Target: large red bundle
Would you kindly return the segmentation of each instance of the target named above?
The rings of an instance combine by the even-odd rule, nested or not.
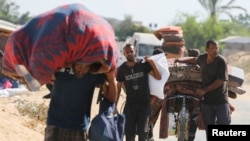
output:
[[[16,73],[16,66],[19,64],[23,65],[32,76],[42,85],[51,81],[53,73],[63,67],[64,67],[76,62],[83,63],[93,63],[102,61],[102,67],[113,67],[116,65],[117,53],[115,38],[113,29],[106,21],[83,6],[79,4],[74,4],[70,5],[65,5],[57,8],[37,16],[32,19],[25,25],[18,30],[12,33],[7,42],[5,47],[5,51],[3,63],[3,73],[15,78],[21,77]]]

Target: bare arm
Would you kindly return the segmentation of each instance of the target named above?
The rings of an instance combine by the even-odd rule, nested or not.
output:
[[[116,102],[117,98],[117,90],[116,83],[114,75],[115,69],[110,71],[109,72],[105,73],[107,77],[107,82],[103,84],[105,85],[102,86],[103,89],[105,99],[106,98],[111,102]]]
[[[122,82],[117,82],[117,99],[116,103],[117,101],[116,106],[118,103],[121,91],[123,84]]]
[[[152,71],[150,73],[155,79],[160,80],[161,80],[161,75],[155,64],[153,60],[148,57],[145,57],[145,60],[151,65],[152,69]]]
[[[216,80],[211,84],[204,89],[198,89],[196,90],[196,94],[200,95],[201,96],[205,95],[206,93],[214,90],[222,85],[223,85],[224,81],[225,80],[220,80],[218,79]]]
[[[197,57],[185,57],[183,58],[177,58],[175,61],[175,62],[184,63],[197,64]]]

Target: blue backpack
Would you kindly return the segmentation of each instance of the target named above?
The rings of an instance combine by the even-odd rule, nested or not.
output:
[[[91,141],[123,141],[124,136],[125,120],[125,115],[117,113],[115,107],[115,103],[111,102],[110,102],[105,98],[102,96],[101,91],[101,89],[99,93],[99,98],[98,98],[100,102],[99,109],[99,114],[97,115],[92,119],[88,133],[89,139]]]

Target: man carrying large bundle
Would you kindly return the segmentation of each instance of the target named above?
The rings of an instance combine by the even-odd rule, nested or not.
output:
[[[93,13],[81,4],[72,4],[59,7],[37,16],[32,19],[25,25],[10,35],[5,47],[5,54],[3,60],[3,73],[14,78],[24,80],[30,90],[34,91],[39,90],[40,86],[51,81],[54,73],[62,68],[72,65],[78,65],[78,72],[80,76],[84,71],[91,71],[95,73],[100,73],[109,71],[111,68],[115,68],[116,64],[117,52],[114,33],[112,28],[105,20]],[[90,70],[86,70],[84,66],[99,62],[98,68],[94,66]]]
[[[117,95],[115,79],[115,72],[117,56],[115,39],[113,30],[109,24],[103,19],[90,11],[81,4],[71,4],[58,7],[52,10],[35,17],[25,25],[11,35],[7,42],[5,50],[3,68],[4,73],[15,78],[19,78],[24,80],[30,90],[34,91],[39,89],[40,85],[46,84],[51,81],[53,74],[55,77],[48,112],[44,140],[47,141],[88,141],[88,130],[90,123],[91,105],[94,92],[96,86],[103,88],[103,96],[109,101],[113,103],[117,100]]]

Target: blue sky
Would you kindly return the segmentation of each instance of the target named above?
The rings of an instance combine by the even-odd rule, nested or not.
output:
[[[94,12],[102,16],[116,18],[120,20],[124,20],[124,15],[131,15],[134,21],[142,21],[145,26],[147,26],[151,23],[154,24],[158,24],[158,27],[166,26],[171,24],[171,22],[175,20],[178,14],[182,13],[186,13],[196,15],[204,19],[207,15],[206,11],[201,7],[197,0],[38,0],[40,1],[34,0],[11,0],[20,6],[20,12],[24,12],[29,11],[31,15],[35,15],[46,11],[63,4],[72,3],[82,3]],[[250,0],[236,0],[235,5],[238,5],[250,10]],[[242,11],[231,11],[236,14]],[[222,0],[227,2],[229,0]]]

